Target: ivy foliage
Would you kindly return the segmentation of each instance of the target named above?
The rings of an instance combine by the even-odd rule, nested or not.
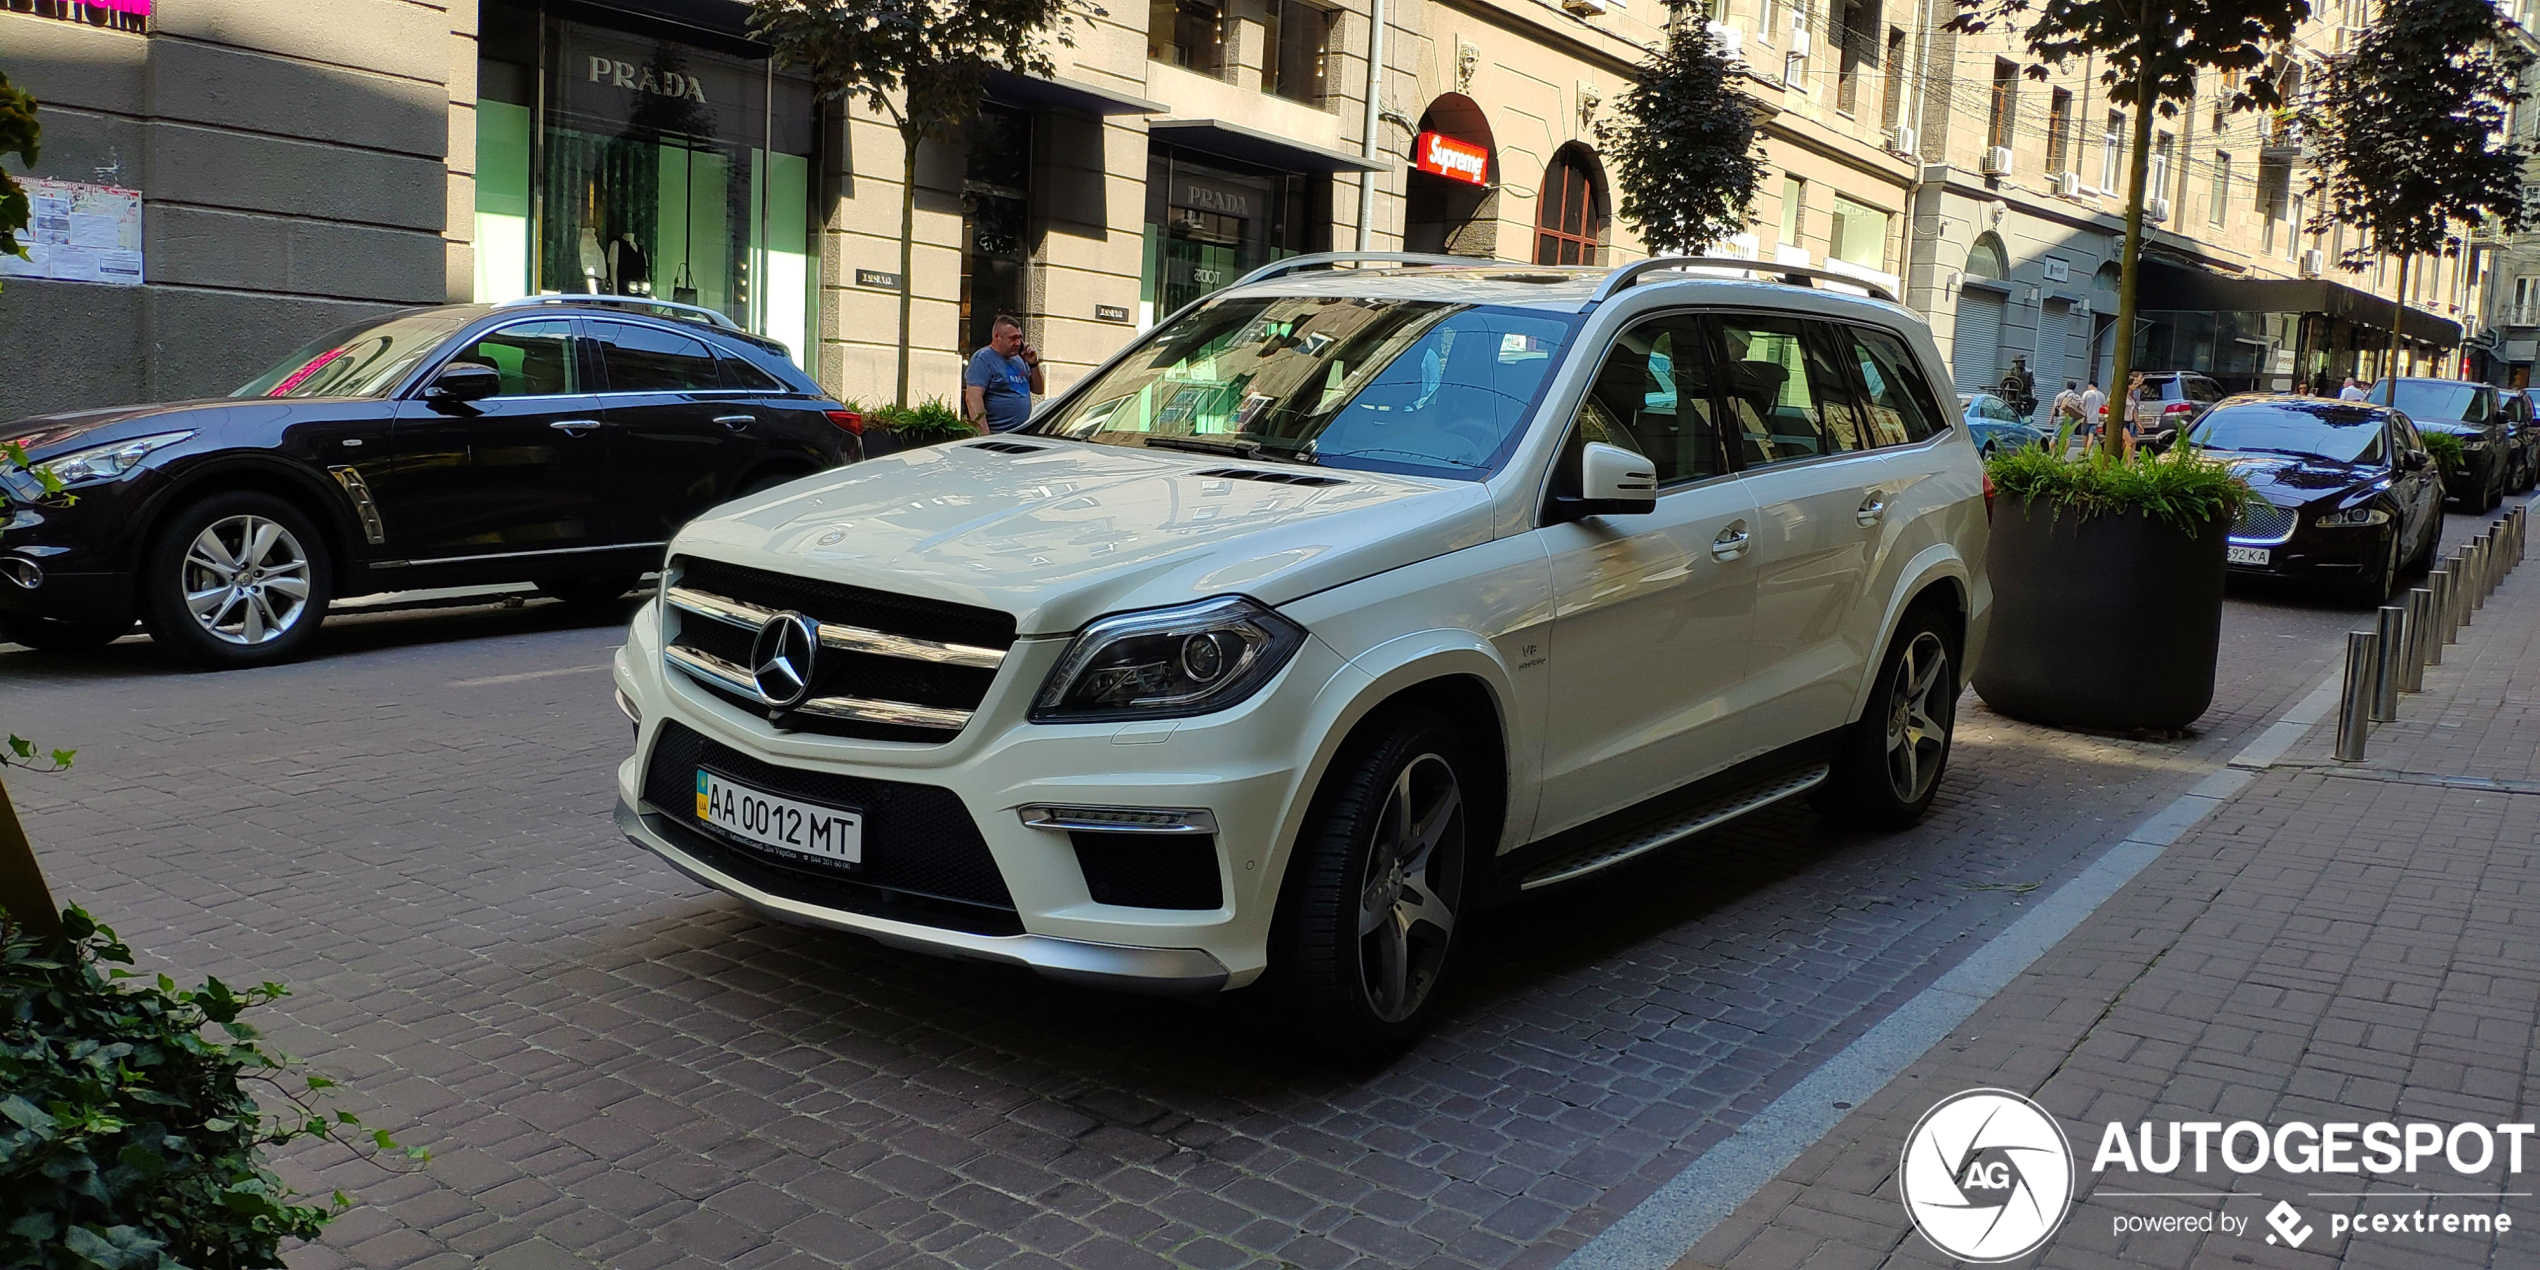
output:
[[[1619,212],[1655,254],[1691,253],[1746,230],[1748,213],[1765,170],[1753,109],[1733,83],[1737,69],[1695,7],[1682,0],[1671,0],[1665,41],[1638,70],[1636,83],[1621,98],[1619,120],[1598,124],[1597,133],[1621,195]]]
[[[64,941],[46,941],[14,925],[0,942],[0,1265],[48,1270],[228,1270],[282,1266],[281,1242],[310,1239],[351,1201],[339,1191],[329,1206],[303,1204],[262,1164],[261,1152],[306,1138],[339,1138],[361,1129],[357,1116],[314,1106],[310,1096],[332,1084],[313,1072],[292,1077],[293,1060],[266,1049],[241,1015],[287,994],[279,983],[239,991],[214,978],[188,990],[163,975],[147,981],[130,970],[132,952],[108,929],[75,906],[63,912]],[[380,1131],[365,1136],[380,1150],[422,1160]],[[249,1090],[252,1082],[284,1110],[268,1111]]]
[[[4,72],[0,74],[0,156],[16,155],[22,166],[30,167],[38,160],[40,127],[36,119],[36,103],[32,96],[11,85]],[[28,252],[16,235],[31,219],[31,204],[22,187],[5,168],[0,168],[0,252],[26,259]]]
[[[2030,504],[2043,498],[2053,508],[2074,510],[2077,519],[2138,512],[2191,534],[2210,528],[2217,520],[2230,518],[2256,496],[2248,484],[2225,463],[2204,457],[2183,439],[2163,455],[2139,448],[2123,459],[2097,448],[2079,460],[2062,458],[2069,437],[2060,437],[2052,447],[2027,446],[2005,452],[1988,461],[1987,470],[2000,494]]]
[[[932,444],[974,436],[978,432],[955,407],[941,399],[931,399],[912,406],[885,405],[871,412],[871,417],[898,437],[903,444],[914,446]]]
[[[2333,64],[2317,103],[2303,114],[2317,157],[2310,188],[2324,211],[2313,220],[2315,231],[2337,222],[2362,228],[2368,235],[2338,263],[2349,270],[2363,269],[2381,252],[2407,257],[2460,251],[2453,224],[2494,214],[2510,229],[2522,227],[2527,212],[2522,195],[2526,154],[2507,128],[2512,106],[2530,96],[2518,86],[2534,59],[2519,44],[2504,12],[2488,0],[2388,0],[2349,56]]]

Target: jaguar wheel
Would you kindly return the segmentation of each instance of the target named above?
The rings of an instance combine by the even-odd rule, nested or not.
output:
[[[1335,760],[1299,840],[1277,948],[1285,987],[1310,1040],[1331,1053],[1355,1060],[1383,1055],[1410,1042],[1426,1024],[1453,954],[1466,891],[1469,851],[1468,760],[1458,734],[1438,717],[1422,712],[1399,715],[1369,737],[1357,739]]]
[[[1927,607],[1909,613],[1891,641],[1864,713],[1838,742],[1829,774],[1813,801],[1821,812],[1868,828],[1894,830],[1917,823],[1935,797],[1950,754],[1959,684],[1953,638],[1937,614]]]
[[[208,668],[230,669],[269,665],[298,656],[315,636],[331,597],[330,563],[325,542],[314,525],[295,507],[272,495],[244,491],[217,495],[180,510],[152,541],[142,574],[145,615],[155,639],[178,656]]]

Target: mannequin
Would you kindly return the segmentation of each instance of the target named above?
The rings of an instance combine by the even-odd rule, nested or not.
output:
[[[591,294],[603,294],[609,290],[605,285],[609,262],[594,228],[586,224],[580,231],[578,249],[579,263],[586,279],[586,291]]]
[[[650,295],[652,290],[649,278],[649,263],[646,255],[636,242],[631,232],[625,232],[610,242],[607,249],[609,270],[615,293],[626,295]]]

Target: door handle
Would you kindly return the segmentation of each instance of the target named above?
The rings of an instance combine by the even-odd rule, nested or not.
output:
[[[1710,552],[1717,560],[1730,561],[1743,555],[1750,543],[1750,535],[1742,521],[1726,526],[1710,545]]]
[[[716,417],[714,421],[729,429],[737,431],[745,428],[750,424],[756,422],[756,416],[751,414],[732,414]]]
[[[1874,527],[1880,523],[1888,506],[1880,491],[1870,491],[1857,509],[1856,516],[1858,523],[1864,527]]]
[[[601,426],[599,421],[586,419],[554,421],[550,424],[551,428],[579,437],[587,431]]]

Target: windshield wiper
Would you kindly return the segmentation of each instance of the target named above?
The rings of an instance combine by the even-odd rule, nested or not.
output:
[[[1248,459],[1253,458],[1260,448],[1260,442],[1250,440],[1222,439],[1174,435],[1148,435],[1143,443],[1146,448],[1162,448]]]

